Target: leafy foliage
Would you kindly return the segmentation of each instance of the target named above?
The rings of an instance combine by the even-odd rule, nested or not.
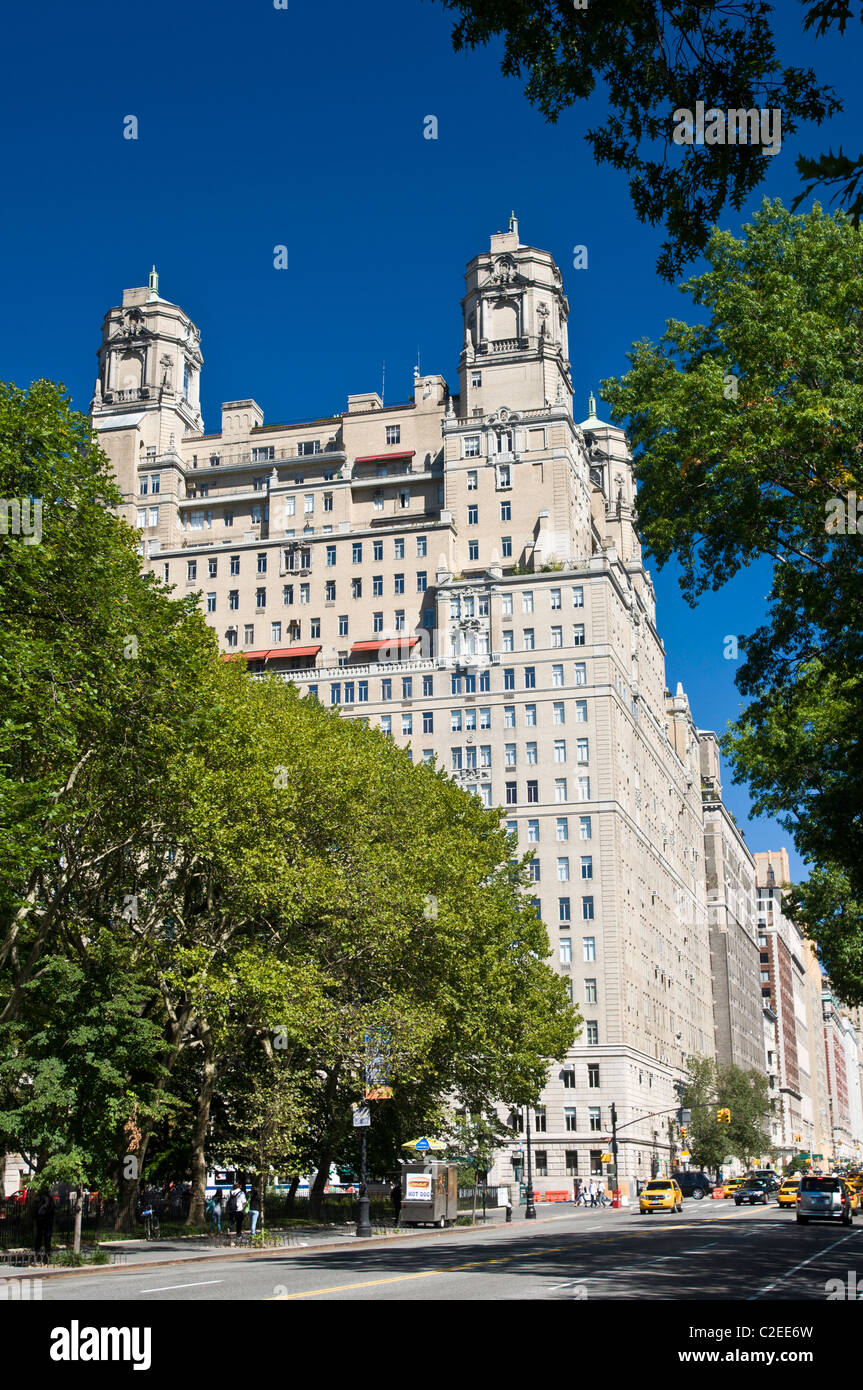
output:
[[[689,0],[609,0],[579,4],[569,0],[439,0],[446,8],[460,13],[452,34],[456,51],[503,39],[502,73],[525,78],[525,94],[549,121],[556,121],[564,110],[603,91],[608,112],[603,123],[590,128],[585,135],[597,162],[628,172],[631,201],[640,221],[663,225],[668,233],[657,267],[668,280],[706,246],[710,227],[728,206],[739,210],[766,175],[772,155],[760,144],[675,146],[672,114],[681,107],[694,112],[698,101],[721,111],[756,108],[781,109],[783,139],[807,119],[820,123],[843,108],[832,88],[822,86],[812,68],[782,65],[772,24],[774,6],[764,0],[721,0],[701,5]],[[833,183],[837,198],[857,220],[863,203],[859,187],[863,158],[849,159],[840,152],[815,159],[798,158],[797,169],[809,183],[801,199],[822,183]],[[820,35],[835,27],[842,33],[854,15],[853,0],[805,0],[804,27]]]

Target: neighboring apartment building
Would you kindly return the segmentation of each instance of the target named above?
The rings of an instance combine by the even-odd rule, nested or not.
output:
[[[467,266],[458,390],[450,393],[443,376],[415,374],[413,399],[386,407],[375,392],[350,396],[346,412],[294,425],[268,425],[253,399],[225,403],[219,432],[204,434],[199,405],[202,360],[198,330],[181,308],[160,297],[155,273],[148,288],[128,290],[105,318],[92,416],[125,498],[123,513],[141,529],[143,563],[181,593],[196,591],[225,653],[243,655],[252,670],[276,672],[301,690],[392,735],[418,759],[435,759],[487,805],[502,807],[523,853],[532,849],[535,900],[549,929],[553,960],[585,1018],[584,1032],[564,1064],[553,1069],[533,1117],[537,1187],[560,1188],[600,1170],[613,1100],[619,1112],[622,1175],[643,1177],[667,1165],[672,1154],[667,1117],[647,1118],[672,1106],[687,1056],[714,1053],[710,940],[705,889],[701,747],[685,693],[668,691],[651,574],[644,567],[635,523],[635,484],[625,434],[590,415],[574,421],[567,335],[569,309],[560,272],[549,253],[521,244],[515,219]],[[738,897],[748,858],[716,803],[711,803],[734,889],[715,930],[733,937],[729,967],[735,980],[745,972],[747,917]],[[752,1051],[750,1005],[730,1001],[729,1036],[740,1057]],[[509,1179],[520,1165],[517,1138],[495,1171]]]
[[[760,965],[758,940],[755,923],[755,862],[733,817],[722,803],[719,750],[716,734],[699,730],[702,808],[704,821],[704,854],[713,992],[716,1060],[734,1066],[765,1072],[762,995],[759,986]]]
[[[756,853],[762,993],[767,1022],[766,1047],[770,1084],[780,1103],[773,1127],[773,1139],[785,1162],[800,1150],[823,1155],[823,1163],[860,1162],[863,1157],[863,1111],[860,1038],[852,1012],[843,1008],[834,995],[829,980],[822,974],[814,947],[782,911],[782,894],[791,881],[787,851]]]

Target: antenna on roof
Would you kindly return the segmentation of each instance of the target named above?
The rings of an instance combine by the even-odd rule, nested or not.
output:
[[[381,400],[383,405],[385,401],[385,359],[382,364],[382,383]]]

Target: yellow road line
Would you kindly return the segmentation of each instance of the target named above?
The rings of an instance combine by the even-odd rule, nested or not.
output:
[[[544,1247],[533,1250],[481,1261],[466,1263],[402,1275],[369,1280],[348,1284],[276,1295],[267,1301],[286,1301],[335,1293],[368,1287],[438,1276],[448,1273],[483,1267],[515,1260],[586,1248],[594,1248],[598,1245],[623,1240],[638,1238],[643,1233],[639,1231],[626,1234],[613,1235],[589,1241],[584,1240],[570,1245],[555,1247]],[[724,1216],[708,1220],[663,1226],[653,1224],[650,1229],[656,1231],[690,1232],[694,1226],[703,1227],[728,1218]]]

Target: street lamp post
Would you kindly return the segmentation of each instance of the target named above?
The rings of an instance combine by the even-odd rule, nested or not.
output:
[[[362,1127],[359,1205],[359,1217],[356,1232],[356,1237],[370,1237],[372,1233],[369,1216],[369,1199],[367,1191],[366,1144],[367,1129]]]
[[[529,1106],[525,1106],[526,1128],[527,1186],[525,1220],[536,1219],[536,1212],[533,1197],[532,1172]]]

